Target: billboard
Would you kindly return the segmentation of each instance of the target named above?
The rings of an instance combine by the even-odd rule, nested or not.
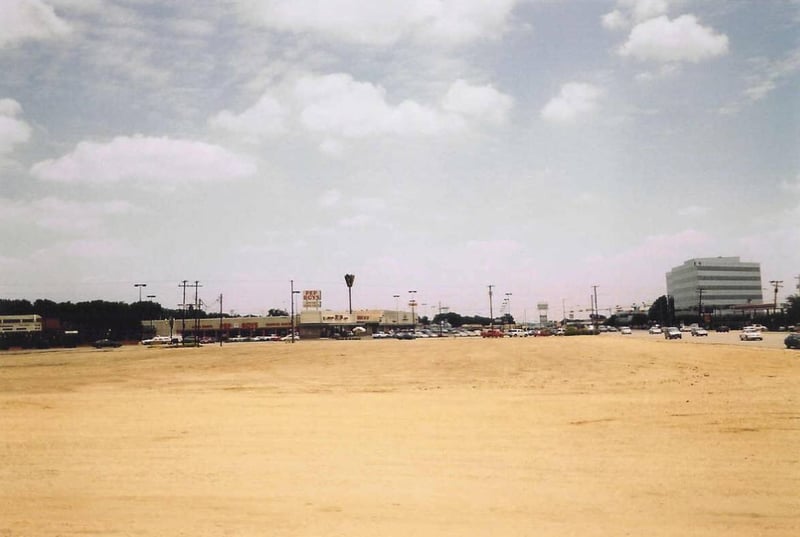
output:
[[[303,309],[317,309],[321,308],[321,290],[303,290]]]

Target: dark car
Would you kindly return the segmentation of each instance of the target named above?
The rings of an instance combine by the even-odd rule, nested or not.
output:
[[[800,349],[800,333],[790,333],[784,340],[785,345],[789,349],[793,348]]]
[[[719,326],[716,328],[716,332],[724,333],[725,332],[729,332],[730,330],[731,329],[727,326],[721,325],[723,326]]]
[[[121,342],[110,339],[101,339],[94,342],[93,346],[96,348],[116,348],[122,346]]]

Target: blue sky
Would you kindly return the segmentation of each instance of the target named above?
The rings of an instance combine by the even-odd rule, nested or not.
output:
[[[772,296],[768,280],[784,280],[783,296],[792,290],[800,273],[800,3],[795,1],[631,0],[540,0],[296,1],[4,0],[0,27],[0,297],[135,301],[139,282],[166,307],[180,303],[179,281],[200,280],[205,303],[223,293],[226,312],[257,313],[288,305],[290,279],[297,289],[322,289],[325,309],[347,308],[344,273],[355,273],[354,308],[392,308],[413,289],[426,315],[440,304],[463,314],[488,314],[488,285],[495,285],[495,310],[508,292],[514,316],[533,318],[537,302],[548,302],[553,313],[588,308],[591,285],[597,285],[600,308],[649,302],[665,292],[665,272],[691,257],[732,256],[761,263],[766,300]]]

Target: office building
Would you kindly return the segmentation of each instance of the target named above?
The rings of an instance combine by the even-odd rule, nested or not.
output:
[[[696,311],[702,306],[703,311],[711,311],[729,309],[733,306],[748,304],[762,304],[763,298],[760,264],[753,262],[742,262],[739,257],[692,258],[666,274],[667,294],[673,297],[676,311]]]

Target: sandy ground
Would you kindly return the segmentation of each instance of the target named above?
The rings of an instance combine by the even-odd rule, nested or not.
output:
[[[314,341],[242,344],[186,349],[123,348],[0,354],[0,537],[97,535],[112,536],[491,536],[687,536],[800,536],[800,352],[760,346],[612,335],[595,337],[392,341]]]

